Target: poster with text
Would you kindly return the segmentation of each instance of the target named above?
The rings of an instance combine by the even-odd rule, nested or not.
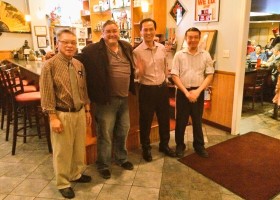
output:
[[[195,21],[198,22],[214,22],[219,20],[219,0],[195,0]]]

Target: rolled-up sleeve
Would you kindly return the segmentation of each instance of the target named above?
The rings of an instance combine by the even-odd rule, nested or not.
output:
[[[205,54],[207,55],[206,58],[206,65],[205,74],[214,74],[214,70],[215,72],[214,67],[214,62],[211,57],[209,53]]]
[[[172,62],[172,66],[171,73],[172,75],[176,75],[179,76],[180,62],[180,58],[179,60],[180,54],[180,52],[177,52],[174,57]]]

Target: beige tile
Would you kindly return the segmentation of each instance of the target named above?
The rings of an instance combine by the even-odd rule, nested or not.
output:
[[[42,163],[46,160],[48,159],[49,155],[45,153],[40,152],[39,154],[39,152],[35,154],[34,153],[29,155],[29,156],[25,158],[22,161],[21,159],[21,163],[35,164],[39,164],[38,165]]]
[[[131,191],[129,195],[128,200],[147,200],[147,199],[151,200],[155,200],[159,199],[159,189],[153,188],[140,187],[136,186],[132,186]]]
[[[9,195],[4,199],[7,200],[33,200],[36,198],[34,197],[19,196],[13,195]]]
[[[155,159],[151,162],[147,162],[144,160],[142,160],[139,166],[138,171],[156,172],[162,172],[162,170],[164,162],[164,158],[160,159]]]
[[[104,185],[96,200],[110,200],[108,199],[117,200],[127,200],[127,199],[129,195],[130,189],[131,191],[131,186],[126,186],[114,185],[104,184]]]
[[[28,154],[21,154],[11,155],[11,153],[8,154],[0,159],[0,162],[4,162],[15,163],[21,162],[25,157],[28,157]]]
[[[0,177],[0,193],[4,194],[8,194],[17,186],[24,180],[24,178],[8,177],[2,177],[4,176]]]
[[[47,198],[60,199],[64,199],[58,190],[56,186],[56,182],[54,181],[49,182],[46,186],[47,187],[44,187],[38,195],[38,197],[43,198]]]
[[[5,173],[5,176],[12,177],[24,177],[24,178],[26,177],[37,168],[37,165],[35,164],[27,164],[21,163],[17,165],[15,163],[9,170],[9,171]]]
[[[190,190],[190,200],[222,200],[221,194],[218,192],[208,191],[194,190]]]
[[[160,200],[189,200],[190,198],[189,189],[187,185],[186,185],[183,187],[173,187],[169,185],[163,185],[165,186],[161,186],[159,197]]]
[[[46,165],[39,165],[38,168],[35,169],[34,172],[31,173],[27,178],[43,179],[52,180],[54,177],[54,171],[52,166],[48,165],[44,166]]]
[[[243,200],[243,198],[236,196],[238,195],[232,194],[222,194],[222,200]]]
[[[163,173],[161,183],[161,188],[162,186],[167,187],[177,187],[177,188],[181,187],[185,189],[186,189],[187,186],[189,189],[191,182],[190,184],[190,179],[188,175],[188,173],[180,172],[165,172],[167,173]]]
[[[74,190],[76,195],[76,199],[83,200],[96,199],[100,192],[104,184],[88,183],[79,183],[75,185]]]
[[[136,172],[136,170],[128,170],[118,169],[114,168],[113,170],[112,168],[111,178],[105,181],[107,182],[104,183],[109,184],[127,185],[129,185],[131,186],[135,178]]]
[[[154,188],[160,188],[162,173],[158,172],[150,172],[138,171],[136,174],[135,180],[133,184],[133,186],[138,186]]]
[[[41,179],[25,179],[22,183],[17,186],[17,187],[10,193],[14,195],[31,196],[36,196],[45,188],[48,183],[48,181]]]

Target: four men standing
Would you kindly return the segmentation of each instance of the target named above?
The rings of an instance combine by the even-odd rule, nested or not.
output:
[[[84,160],[85,146],[86,123],[91,123],[90,107],[89,103],[92,101],[97,131],[97,168],[102,177],[106,179],[111,177],[110,167],[112,156],[117,164],[127,170],[131,170],[135,167],[127,159],[126,140],[130,125],[128,102],[129,91],[134,93],[134,67],[139,80],[139,110],[140,140],[143,152],[142,157],[148,162],[152,161],[150,141],[150,131],[154,113],[156,113],[159,126],[160,141],[159,146],[159,151],[170,157],[182,157],[185,149],[184,138],[185,129],[189,115],[192,117],[194,133],[194,149],[201,157],[209,157],[204,147],[202,128],[203,98],[203,91],[212,80],[214,71],[213,62],[208,52],[198,49],[198,45],[200,38],[200,31],[195,28],[187,29],[185,37],[188,45],[187,49],[178,52],[173,59],[172,77],[178,88],[176,99],[177,108],[175,137],[176,141],[176,154],[168,145],[170,138],[169,111],[169,93],[166,81],[168,73],[165,47],[161,44],[154,41],[156,29],[156,22],[148,17],[140,22],[140,31],[144,41],[132,52],[132,47],[129,43],[119,40],[119,29],[115,21],[108,20],[103,26],[101,40],[84,48],[81,53],[73,57],[76,51],[76,37],[70,30],[63,30],[58,35],[58,47],[59,53],[45,63],[41,76],[40,85],[42,97],[42,107],[49,114],[54,155],[54,165],[57,181],[57,186],[62,195],[67,198],[73,198],[75,194],[70,185],[70,181],[83,182],[90,182],[92,177],[81,174]]]

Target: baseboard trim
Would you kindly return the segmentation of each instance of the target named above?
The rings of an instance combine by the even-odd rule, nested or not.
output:
[[[208,125],[212,126],[221,130],[231,133],[231,128],[224,126],[208,120],[204,119],[203,118],[203,123],[207,124]]]

